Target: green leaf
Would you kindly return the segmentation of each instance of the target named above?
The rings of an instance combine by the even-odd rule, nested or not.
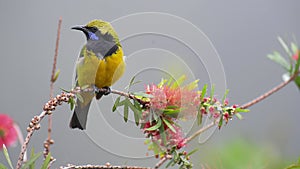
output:
[[[222,99],[222,103],[224,106],[226,98],[229,92],[229,90],[228,88],[225,92],[225,93]]]
[[[294,81],[300,90],[300,76],[297,76],[294,80]]]
[[[185,81],[186,77],[187,76],[183,75],[182,76],[178,78],[175,82],[174,81],[171,87],[169,88],[174,89],[175,89],[182,85],[183,82]]]
[[[237,113],[235,113],[235,116],[240,120],[244,119],[243,118],[241,114]]]
[[[47,169],[51,159],[51,153],[49,152],[44,161],[42,165],[41,169]]]
[[[133,96],[134,95],[137,97],[152,98],[154,97],[154,96],[150,94],[147,94],[143,92],[133,92]]]
[[[218,126],[220,130],[221,126],[222,128],[223,120],[223,114],[221,114]]]
[[[171,165],[172,164],[173,164],[172,167],[174,165],[174,161],[173,157],[168,163],[166,166],[166,168],[170,167]]]
[[[127,88],[128,92],[132,86],[136,84],[142,82],[140,81],[135,81],[137,82],[134,81],[136,77],[137,76],[133,76],[128,85],[128,86],[125,87],[126,90]]]
[[[235,109],[235,112],[239,113],[244,112],[249,112],[251,110],[247,109],[243,109],[238,107],[238,108]]]
[[[119,96],[116,100],[113,106],[112,111],[113,112],[115,112],[117,108],[118,107],[120,102],[121,96]]]
[[[300,61],[300,56],[299,56],[295,66],[294,73],[293,71],[294,74],[298,72],[299,71]],[[299,54],[297,55],[300,55],[300,51]]]
[[[124,116],[123,117],[125,122],[129,121],[128,120],[129,109],[128,104],[129,103],[125,102],[124,107]]]
[[[3,146],[3,152],[8,164],[9,164],[10,168],[13,169],[12,163],[7,149],[5,145],[6,144],[1,145]]]
[[[212,102],[214,95],[215,90],[215,86],[214,83],[211,87],[211,91],[210,95],[211,93],[210,99]]]
[[[271,54],[267,55],[268,58],[273,61],[277,63],[283,67],[286,71],[290,71],[290,66],[286,60],[281,56],[281,54],[275,51],[273,54]]]
[[[127,101],[128,99],[127,104],[132,111],[133,111],[134,115],[135,122],[138,127],[139,124],[140,117],[141,115],[141,111],[134,106],[130,101],[128,98]]]
[[[195,149],[187,154],[187,156],[189,156],[193,154],[199,150],[197,147],[196,149]]]
[[[193,90],[198,87],[198,85],[199,79],[198,79],[194,81],[185,86],[186,89],[189,90]]]
[[[60,91],[61,90],[68,93],[71,91],[69,90],[67,90],[60,87]]]
[[[75,94],[77,99],[81,102],[83,103],[84,101],[83,97],[78,93]]]
[[[159,128],[159,132],[162,139],[163,146],[164,145],[166,145],[167,141],[166,135],[164,127],[164,125],[161,125]]]
[[[153,126],[149,128],[145,129],[148,131],[151,131],[156,130],[162,126],[163,126],[161,122],[161,118],[158,118],[157,123]]]
[[[171,123],[174,123],[172,122],[168,122],[170,121],[164,118],[162,118],[163,121],[168,127],[172,132],[176,133],[176,131],[174,127],[173,127]]]
[[[21,169],[26,169],[31,165],[34,163],[35,163],[35,162],[42,154],[42,152],[40,152],[34,155],[34,156],[29,159],[31,160],[29,160],[23,165]]]
[[[29,169],[34,169],[35,167],[35,163],[33,162],[30,166],[29,164]],[[31,158],[35,155],[34,151],[34,147],[33,149],[32,147],[30,157]]]
[[[281,37],[278,37],[278,40],[283,48],[284,48],[285,52],[289,55],[287,56],[292,56],[292,55],[289,49],[287,44],[285,43]]]
[[[162,78],[160,82],[157,86],[159,87],[157,88],[161,88],[167,81],[167,80]]]
[[[0,169],[7,169],[7,167],[0,163]]]
[[[197,116],[197,123],[199,127],[202,123],[202,120],[203,116],[201,110],[201,106],[199,106]]]
[[[296,44],[292,42],[291,44],[291,48],[294,55],[295,54],[298,52],[298,48]]]
[[[166,115],[176,118],[181,111],[181,109],[177,108],[179,109],[165,109],[163,110],[163,114]]]
[[[50,80],[54,83],[58,78],[60,73],[60,69],[58,69],[55,74],[53,78],[53,79]]]
[[[205,97],[207,90],[208,85],[206,84],[205,84],[202,89],[200,99],[201,103],[202,102],[204,97]]]
[[[70,97],[69,101],[68,102],[70,105],[70,110],[73,110],[75,106],[75,102],[76,103],[73,97]]]

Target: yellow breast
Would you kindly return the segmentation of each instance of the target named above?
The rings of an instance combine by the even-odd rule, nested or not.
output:
[[[104,87],[108,87],[115,83],[123,74],[125,70],[125,65],[123,57],[123,51],[121,47],[118,48],[118,49],[113,55],[105,57],[104,59],[99,59],[93,52],[85,50],[83,51],[84,57],[80,58],[77,64],[77,76],[78,84],[79,86],[94,85],[100,88]]]

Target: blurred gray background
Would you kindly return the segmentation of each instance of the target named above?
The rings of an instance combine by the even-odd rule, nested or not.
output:
[[[1,51],[0,74],[1,79],[0,96],[0,113],[7,113],[20,125],[24,135],[27,125],[33,116],[40,113],[43,105],[49,99],[49,88],[58,19],[61,15],[63,19],[58,61],[56,66],[62,71],[55,85],[55,94],[60,93],[60,87],[67,89],[72,87],[74,65],[81,47],[85,42],[85,38],[81,33],[70,30],[71,26],[84,24],[93,19],[100,19],[111,21],[126,15],[142,12],[163,12],[183,18],[195,25],[209,38],[220,57],[227,80],[219,83],[215,81],[218,92],[224,92],[224,87],[230,89],[229,98],[230,103],[242,104],[256,97],[282,81],[280,76],[285,72],[279,66],[267,59],[266,55],[275,50],[283,51],[276,38],[279,35],[289,42],[295,39],[299,41],[300,34],[299,11],[300,2],[296,0],[279,1],[269,0],[262,1],[258,0],[244,1],[233,0],[221,1],[197,0],[185,1],[100,1],[29,1],[24,2],[0,1],[0,19],[1,23],[0,40]],[[289,85],[266,100],[252,107],[250,113],[244,115],[245,121],[234,120],[217,132],[207,143],[200,145],[195,141],[188,149],[199,146],[201,150],[192,159],[197,167],[201,164],[201,159],[210,149],[227,143],[235,139],[243,138],[260,145],[271,147],[282,159],[297,160],[300,154],[299,120],[300,116],[298,108],[300,97],[297,87],[293,84]],[[70,163],[75,164],[103,164],[107,162],[116,165],[128,164],[132,165],[153,166],[158,160],[151,158],[132,158],[136,151],[136,157],[141,152],[147,153],[146,145],[138,145],[133,142],[116,138],[108,138],[109,132],[99,132],[100,142],[90,138],[85,132],[77,130],[71,130],[68,126],[71,115],[68,105],[63,105],[56,110],[53,117],[53,138],[56,142],[51,148],[52,154],[57,160],[54,164],[54,168]],[[211,84],[209,74],[202,62],[193,62],[192,52],[168,37],[153,35],[144,35],[124,40],[123,47],[128,59],[128,70],[123,78],[116,84],[115,88],[121,90],[127,85],[129,80],[135,74],[131,70],[150,61],[159,63],[156,55],[165,54],[167,59],[175,55],[183,59],[192,72],[196,79],[201,79],[200,86],[206,83]],[[131,138],[141,138],[142,135],[133,123],[124,124],[119,113],[111,114],[111,96],[97,102],[106,120],[115,131]],[[43,120],[42,129],[34,134],[30,146],[34,146],[37,151],[43,151],[43,142],[47,135],[47,120]],[[164,74],[151,68],[151,71],[141,71],[137,76],[145,84],[152,82],[157,83]],[[113,153],[101,146],[101,138],[112,145],[104,146],[125,147],[131,152],[132,156],[119,155],[116,148]],[[17,146],[9,149],[13,161],[16,161],[21,146]],[[155,50],[136,52],[147,47],[160,48],[174,53],[174,55],[164,51]],[[125,25],[127,30],[133,29],[144,23],[138,23]],[[170,72],[174,66],[168,66],[168,62],[164,61],[166,67]],[[117,32],[121,32],[126,28],[116,26]],[[137,56],[142,56],[149,60],[139,60]],[[0,162],[4,161],[3,153],[0,153]],[[144,86],[140,85],[136,90],[142,90]],[[224,93],[215,93],[220,97]],[[190,70],[179,70],[185,72]]]

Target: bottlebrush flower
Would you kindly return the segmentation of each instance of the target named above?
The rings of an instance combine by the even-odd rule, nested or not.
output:
[[[292,57],[293,59],[297,61],[298,60],[300,51],[296,52]]]
[[[172,87],[165,85],[161,86],[152,84],[153,85],[148,85],[146,88],[146,94],[150,94],[154,97],[150,99],[150,108],[154,110],[155,111],[161,111],[161,112],[165,109],[169,107],[173,107],[173,109],[180,109],[180,116],[178,117],[185,118],[192,118],[196,116],[198,110],[198,106],[200,103],[200,97],[198,91],[192,90],[188,88],[184,87]]]
[[[0,114],[0,150],[2,149],[2,145],[4,144],[8,147],[12,145],[16,142],[17,138],[17,132],[15,128],[14,127],[14,123],[13,121],[8,115],[4,114]]]

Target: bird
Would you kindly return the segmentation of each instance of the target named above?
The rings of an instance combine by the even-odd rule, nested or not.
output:
[[[110,23],[106,21],[100,20],[93,20],[83,26],[75,26],[70,29],[81,31],[83,32],[86,38],[86,44],[82,48],[77,61],[76,66],[76,72],[75,83],[76,87],[85,88],[91,88],[95,90],[91,91],[83,91],[82,89],[80,93],[79,92],[80,98],[77,96],[76,103],[72,117],[69,125],[72,129],[77,128],[82,130],[86,130],[87,119],[90,105],[94,97],[98,100],[104,95],[107,95],[111,92],[110,87],[118,80],[119,80],[124,73],[126,65],[125,66],[123,50],[116,32]],[[106,89],[105,92],[97,90],[102,88]]]

